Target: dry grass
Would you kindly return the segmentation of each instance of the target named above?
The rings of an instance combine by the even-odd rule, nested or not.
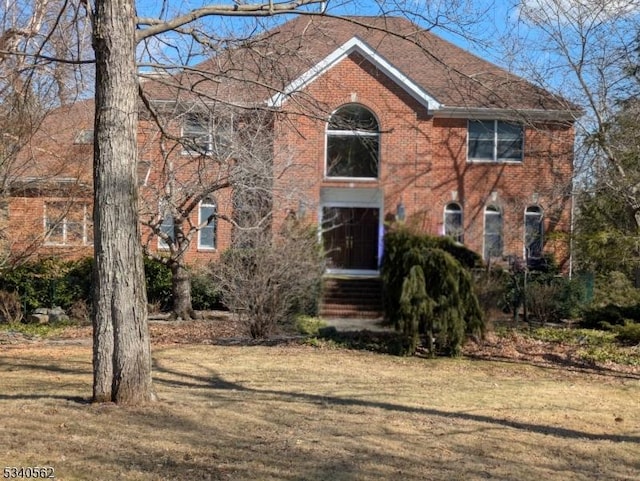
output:
[[[162,401],[139,409],[85,403],[91,388],[91,352],[86,343],[7,345],[0,354],[0,466],[53,466],[58,480],[307,480],[311,481],[370,480],[637,480],[640,472],[640,380],[634,375],[596,375],[518,364],[466,360],[398,358],[367,353],[303,346],[158,346],[154,352],[155,386]]]

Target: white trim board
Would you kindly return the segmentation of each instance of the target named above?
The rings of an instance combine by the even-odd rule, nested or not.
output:
[[[422,105],[429,110],[434,111],[441,108],[441,104],[420,86],[414,82],[397,68],[383,57],[365,42],[356,36],[354,36],[344,44],[290,83],[280,92],[272,96],[267,102],[268,107],[278,108],[282,106],[292,94],[304,88],[352,53],[356,52],[360,54],[393,80]]]

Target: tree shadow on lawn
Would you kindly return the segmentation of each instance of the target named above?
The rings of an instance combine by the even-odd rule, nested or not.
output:
[[[431,408],[414,407],[385,402],[305,393],[252,388],[236,383],[227,381],[215,373],[211,377],[199,376],[168,369],[154,362],[154,371],[160,373],[188,379],[192,381],[179,381],[157,377],[153,381],[157,383],[175,387],[204,388],[214,390],[232,390],[279,397],[284,400],[299,401],[321,404],[330,404],[338,406],[357,406],[371,408],[376,408],[405,413],[421,414],[449,419],[456,419],[491,424],[566,439],[584,439],[598,441],[624,442],[640,444],[640,436],[604,434],[596,434],[567,428],[515,421],[507,419],[483,415],[460,412],[449,412]]]
[[[494,354],[490,355],[467,353],[463,357],[473,360],[499,362],[518,365],[528,365],[534,367],[552,371],[567,371],[586,374],[623,379],[640,380],[640,374],[622,371],[597,365],[593,363],[572,357],[568,358],[557,354],[549,353],[541,355],[539,361],[532,359],[521,359],[498,355]]]

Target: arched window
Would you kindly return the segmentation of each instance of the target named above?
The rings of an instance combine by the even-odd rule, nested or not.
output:
[[[446,205],[444,211],[444,235],[450,237],[457,242],[462,243],[463,241],[463,212],[461,206],[457,203],[453,202]]]
[[[215,249],[216,247],[217,207],[215,201],[209,197],[201,201],[199,209],[199,218],[198,223],[199,227],[198,236],[198,248],[203,249]]]
[[[530,259],[538,259],[542,257],[543,249],[543,216],[542,209],[537,206],[530,206],[525,209],[524,224],[524,240],[525,258]]]
[[[373,113],[361,105],[349,104],[338,109],[331,117],[328,124],[327,131],[326,177],[351,178],[377,178],[379,171],[379,145],[380,135],[378,122]]]
[[[485,208],[484,245],[484,256],[485,260],[489,260],[491,258],[502,257],[503,251],[503,220],[501,211],[498,207],[491,205]]]

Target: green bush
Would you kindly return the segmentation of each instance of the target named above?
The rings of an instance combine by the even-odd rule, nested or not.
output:
[[[483,332],[484,328],[484,316],[474,290],[470,268],[478,265],[479,256],[445,238],[435,238],[419,234],[414,234],[404,228],[387,233],[385,240],[386,249],[381,271],[385,295],[385,317],[390,322],[410,340],[410,350],[415,350],[423,337],[430,353],[436,352],[431,342],[435,338],[439,351],[458,356],[466,334]]]
[[[170,268],[160,261],[156,259],[145,257],[144,262],[145,278],[147,290],[147,299],[150,304],[158,304],[162,310],[167,310],[171,308],[173,302],[172,289],[172,276]]]
[[[317,317],[302,314],[295,317],[295,329],[300,333],[304,335],[311,336],[317,336],[322,328],[326,327],[326,323],[324,321]]]
[[[534,273],[529,276],[526,292],[526,299],[529,316],[533,319],[544,324],[548,322],[558,322],[564,319],[574,319],[580,317],[583,310],[584,288],[580,281],[561,276],[552,276]]]
[[[92,259],[84,259],[77,261],[63,261],[56,259],[44,259],[27,263],[6,271],[0,277],[0,290],[17,293],[26,312],[29,312],[39,307],[48,307],[59,306],[66,309],[78,300],[89,301],[91,293]]]
[[[640,324],[636,323],[628,323],[615,329],[617,336],[617,340],[622,343],[627,344],[635,345],[640,344]]]
[[[69,268],[64,277],[64,281],[58,286],[58,294],[64,297],[66,301],[64,305],[58,304],[65,309],[69,307],[77,301],[83,301],[90,304],[92,296],[92,281],[93,259],[91,256],[86,258],[72,262],[68,266]]]
[[[614,271],[605,275],[601,275],[596,278],[595,283],[594,296],[592,304],[596,306],[616,305],[617,306],[634,306],[640,304],[640,289],[636,288],[631,280],[624,274],[620,272]]]
[[[216,287],[210,275],[202,272],[193,272],[191,279],[191,288],[192,306],[194,310],[210,310],[223,308],[221,300],[222,297],[220,292]]]
[[[614,326],[620,326],[630,321],[636,323],[640,322],[640,304],[629,306],[622,306],[610,304],[603,306],[593,306],[585,310],[580,325],[581,327],[595,329],[610,329]]]

